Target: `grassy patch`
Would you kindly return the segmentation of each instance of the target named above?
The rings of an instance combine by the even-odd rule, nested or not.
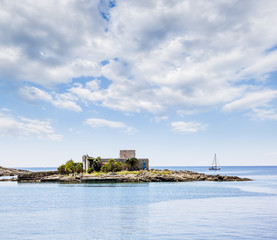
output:
[[[88,174],[94,176],[99,176],[103,174],[106,175],[108,174],[104,172],[99,171],[101,172],[95,172],[95,171],[91,173]]]
[[[155,170],[150,172],[153,174],[158,174],[167,175],[172,174],[172,171],[168,170],[170,171],[162,170],[164,171],[157,171]]]
[[[121,171],[117,173],[123,175],[132,174],[137,174],[135,175],[139,174],[140,171]]]

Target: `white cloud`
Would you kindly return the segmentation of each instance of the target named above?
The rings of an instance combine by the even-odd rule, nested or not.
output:
[[[156,116],[155,118],[154,116],[154,121],[159,122],[164,121],[168,119],[168,116]]]
[[[124,129],[126,133],[130,134],[135,132],[136,130],[135,128],[127,126],[125,123],[116,121],[112,121],[104,119],[96,118],[89,118],[91,119],[87,119],[83,122],[87,125],[93,128],[105,127],[117,129]]]
[[[183,133],[196,133],[202,130],[205,130],[207,126],[208,125],[196,122],[188,122],[178,121],[176,122],[172,122],[171,125],[172,129],[174,132]]]
[[[95,104],[125,112],[138,112],[147,111],[161,116],[172,109],[177,111],[196,108],[224,106],[224,110],[233,110],[241,107],[247,108],[247,102],[251,101],[249,108],[258,107],[251,99],[252,87],[264,87],[271,72],[277,71],[277,51],[273,49],[277,42],[277,30],[273,23],[277,22],[277,9],[275,0],[268,0],[265,5],[263,0],[238,2],[234,0],[226,1],[170,1],[165,0],[153,1],[143,1],[125,0],[117,1],[115,7],[109,8],[106,1],[58,1],[50,0],[43,3],[24,0],[22,1],[3,1],[0,12],[1,19],[0,48],[0,77],[6,81],[26,81],[37,86],[29,96],[29,101],[33,98],[51,102],[54,106],[79,112],[82,108],[76,103]],[[71,83],[72,79],[84,76],[99,79],[64,89],[64,85],[59,90],[60,84]],[[101,76],[106,77],[111,82],[105,89],[101,88]],[[58,92],[74,95],[78,100],[65,100]],[[275,91],[273,86],[265,86],[270,90]],[[54,89],[55,93],[40,88]],[[267,104],[272,98],[262,99]]]
[[[5,114],[0,112],[0,135],[4,136],[13,137],[25,138],[31,136],[35,136],[40,139],[47,139],[55,141],[57,141],[61,140],[62,136],[63,135],[57,134],[55,134],[54,130],[49,121],[43,121],[35,119],[32,119],[21,117],[16,118],[10,115]]]
[[[243,97],[239,99],[227,104],[223,106],[223,110],[226,111],[241,110],[248,109],[252,109],[260,106],[264,106],[274,99],[277,95],[277,90],[264,90],[262,91],[252,92],[248,93]]]
[[[1,108],[0,110],[6,112],[10,112],[11,110],[7,108]]]
[[[82,111],[81,107],[77,105],[75,101],[78,99],[72,95],[68,93],[59,94],[53,93],[54,97],[49,93],[45,91],[38,88],[34,87],[25,86],[19,90],[19,93],[22,98],[27,101],[35,102],[39,100],[43,101],[48,102],[54,105],[55,107],[69,110],[77,112],[81,112]]]
[[[90,89],[91,91],[95,91],[99,89],[99,85],[100,81],[98,80],[92,80],[86,83],[86,87]]]
[[[247,115],[250,115],[253,120],[277,120],[277,109],[264,109],[256,108],[252,110],[252,112]]]
[[[25,87],[20,89],[19,92],[19,93],[25,100],[32,101],[40,100],[45,101],[52,102],[53,100],[52,96],[48,93],[40,89],[35,87],[31,87],[25,86]]]

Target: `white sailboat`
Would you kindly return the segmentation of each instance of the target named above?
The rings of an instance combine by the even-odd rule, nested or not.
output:
[[[209,169],[210,170],[220,170],[219,164],[216,157],[216,155],[215,153],[212,165]]]

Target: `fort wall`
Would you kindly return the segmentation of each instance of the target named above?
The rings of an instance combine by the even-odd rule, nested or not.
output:
[[[118,162],[120,162],[123,164],[125,163],[127,159],[134,158],[135,158],[135,150],[120,150],[120,158],[101,158],[101,160],[103,164],[107,163],[109,159],[114,159]],[[139,170],[143,170],[144,169],[149,170],[149,159],[147,158],[137,158],[138,162],[137,167]],[[84,171],[87,172],[89,167],[92,167],[92,161],[94,158],[87,155],[83,155],[82,159]]]

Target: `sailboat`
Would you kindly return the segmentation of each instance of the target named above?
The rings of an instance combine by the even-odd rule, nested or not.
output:
[[[219,164],[216,157],[216,155],[215,153],[212,165],[209,169],[210,170],[220,170]]]

